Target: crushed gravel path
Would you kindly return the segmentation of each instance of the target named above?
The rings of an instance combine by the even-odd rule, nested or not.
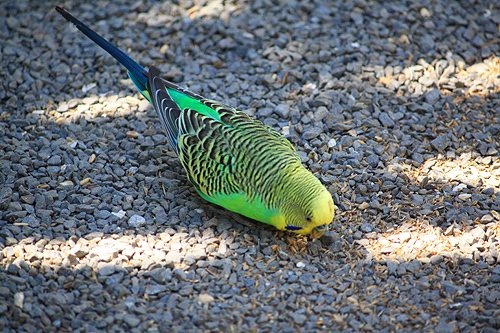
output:
[[[500,328],[500,10],[498,1],[273,1],[197,0],[175,1],[70,1],[60,2],[2,1],[0,5],[0,81],[0,327],[3,332],[144,332],[480,332],[497,332]],[[145,66],[157,65],[165,77],[195,92],[239,108],[283,133],[297,148],[303,163],[320,178],[333,195],[338,212],[331,229],[318,241],[282,232],[209,204],[196,195],[175,155],[168,150],[166,138],[151,106],[136,91],[125,70],[55,12],[54,5],[61,5]]]

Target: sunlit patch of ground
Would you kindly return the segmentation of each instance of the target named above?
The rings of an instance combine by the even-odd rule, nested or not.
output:
[[[481,186],[486,187],[491,187],[495,189],[500,189],[500,159],[491,163],[491,156],[488,157],[487,164],[477,162],[471,159],[471,153],[468,152],[453,160],[444,160],[432,159],[428,160],[419,168],[408,168],[407,175],[417,180],[423,186],[430,182],[448,183],[455,186],[455,191],[460,191],[468,186],[477,187]],[[461,199],[467,199],[471,196],[462,196]]]
[[[457,96],[454,102],[457,104],[472,96],[486,97],[500,92],[500,58],[495,56],[475,64],[468,67],[463,60],[456,60],[449,63],[448,61],[455,57],[452,53],[448,53],[447,60],[437,60],[430,64],[420,58],[416,64],[403,69],[400,73],[387,74],[378,78],[378,83],[394,91],[399,95],[409,93],[414,96],[420,96],[436,86],[440,89],[441,93],[445,95],[453,94]],[[369,72],[371,69],[365,67],[365,71]]]
[[[475,95],[485,97],[491,94],[500,92],[500,58],[495,56],[489,59],[488,59],[481,63],[478,63],[460,71],[455,77],[467,88],[466,95]]]
[[[492,221],[487,224],[481,224],[469,231],[464,228],[460,231],[450,234],[446,231],[424,224],[420,225],[407,223],[396,229],[390,229],[386,232],[365,234],[366,238],[357,241],[368,253],[368,258],[380,260],[390,258],[401,262],[416,259],[422,262],[440,263],[445,258],[453,259],[468,258],[477,261],[482,256],[490,265],[497,260],[491,254],[500,252],[500,214],[493,212],[485,218]]]
[[[493,210],[475,219],[471,226],[455,222],[450,226],[444,229],[432,225],[431,220],[439,215],[438,211],[446,198],[450,199],[455,208],[465,205],[478,206],[473,194],[488,188],[495,195],[499,195],[500,173],[500,160],[487,164],[479,164],[470,158],[470,153],[465,153],[455,160],[444,160],[432,159],[427,161],[419,168],[404,164],[391,165],[388,169],[405,173],[414,183],[427,188],[435,194],[431,202],[426,202],[420,207],[413,208],[417,214],[412,216],[401,211],[401,215],[406,222],[399,226],[390,228],[382,233],[366,233],[364,238],[356,241],[360,245],[369,253],[367,258],[384,259],[391,258],[400,262],[415,259],[425,262],[439,262],[446,258],[454,259],[461,258],[467,258],[477,261],[482,257],[488,263],[494,263],[497,255],[500,250],[500,214]]]
[[[64,124],[77,123],[81,118],[92,121],[100,118],[104,119],[110,116],[119,117],[125,117],[133,114],[137,117],[141,117],[141,112],[145,111],[149,106],[149,102],[143,98],[140,99],[132,96],[121,97],[115,94],[106,94],[98,95],[92,94],[85,98],[81,99],[74,99],[60,103],[57,109],[49,105],[46,110],[37,110],[32,113],[36,115],[44,115],[48,120],[58,124]]]
[[[12,263],[20,267],[28,267],[27,271],[32,267],[43,271],[60,269],[62,267],[77,269],[88,266],[101,275],[107,276],[124,269],[130,271],[136,268],[149,270],[161,267],[166,267],[184,269],[196,262],[198,267],[211,266],[217,267],[217,261],[225,257],[228,249],[232,248],[234,237],[227,234],[225,240],[215,236],[212,229],[208,228],[202,234],[197,231],[191,234],[180,232],[167,228],[164,232],[154,235],[140,235],[130,231],[126,231],[120,234],[105,235],[101,232],[93,232],[81,238],[73,237],[67,240],[59,239],[48,240],[44,238],[37,240],[33,237],[26,238],[15,244],[8,244],[1,253],[1,264],[5,267]],[[211,273],[207,270],[205,275]]]

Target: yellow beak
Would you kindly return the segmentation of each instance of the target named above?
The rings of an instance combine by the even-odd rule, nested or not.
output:
[[[326,229],[326,228],[321,229],[315,228],[314,227],[311,231],[311,238],[313,239],[320,238],[324,233]]]

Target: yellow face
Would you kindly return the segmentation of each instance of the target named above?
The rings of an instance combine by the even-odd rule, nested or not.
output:
[[[322,236],[328,227],[332,222],[335,213],[333,200],[331,194],[325,189],[320,195],[315,198],[313,206],[313,212],[309,222],[304,229],[304,233],[300,234],[309,234],[310,232],[312,238],[318,238]]]
[[[331,194],[321,185],[323,189],[320,193],[311,198],[302,205],[294,205],[288,209],[288,214],[285,213],[283,219],[282,228],[299,234],[306,235],[311,234],[312,238],[318,238],[322,236],[326,230],[328,226],[332,221],[334,217],[334,204]]]

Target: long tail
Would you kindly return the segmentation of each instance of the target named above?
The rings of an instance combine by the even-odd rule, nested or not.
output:
[[[93,41],[106,51],[128,69],[128,74],[138,89],[147,99],[151,101],[149,96],[147,87],[148,77],[148,72],[141,66],[126,54],[114,46],[69,13],[60,7],[56,6],[55,8],[65,19],[74,24],[82,32]]]

